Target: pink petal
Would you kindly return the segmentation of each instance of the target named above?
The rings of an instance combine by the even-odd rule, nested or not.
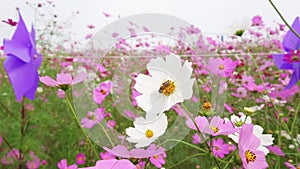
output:
[[[40,77],[40,81],[46,85],[52,87],[58,86],[58,84],[55,80],[48,76],[43,76],[45,77]]]
[[[84,72],[79,73],[74,79],[73,78],[72,85],[79,83],[83,81],[87,78],[87,74]]]
[[[71,84],[72,82],[72,76],[70,74],[66,74],[62,73],[61,74],[57,74],[57,79],[56,77],[57,81],[57,82],[59,85],[64,84]]]

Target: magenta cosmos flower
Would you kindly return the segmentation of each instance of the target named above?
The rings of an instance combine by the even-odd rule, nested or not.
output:
[[[87,128],[91,128],[95,125],[99,123],[103,120],[105,116],[104,112],[105,112],[104,108],[96,108],[94,112],[88,111],[87,116],[81,120],[82,127]]]
[[[83,81],[84,81],[87,76],[86,73],[82,72],[81,72],[73,79],[72,75],[68,73],[61,73],[56,75],[56,80],[52,79],[51,77],[47,76],[40,77],[40,81],[46,85],[52,87],[57,87],[62,90],[65,91],[69,89],[71,85],[74,85],[79,83]]]
[[[244,124],[241,129],[240,132],[239,142],[238,144],[239,154],[242,160],[243,166],[246,169],[263,169],[268,167],[265,156],[263,151],[257,150],[260,145],[260,141],[253,133],[253,125],[251,124]]]
[[[76,164],[74,164],[70,165],[69,167],[66,159],[62,159],[59,163],[58,161],[57,167],[60,169],[77,169],[78,168]]]
[[[207,69],[213,74],[218,75],[224,77],[229,77],[234,71],[237,65],[237,63],[233,61],[232,60],[231,58],[227,58],[223,59],[219,58],[215,58],[211,57],[208,62]]]
[[[225,156],[226,155],[230,153],[229,146],[229,144],[224,143],[223,139],[219,138],[218,139],[214,139],[212,143],[212,149],[213,155],[220,158],[224,158]]]
[[[289,30],[286,35],[284,39],[282,45],[283,43],[284,50],[287,52],[284,54],[273,54],[272,56],[278,68],[284,70],[293,70],[293,73],[289,83],[286,87],[287,90],[297,83],[300,78],[300,38],[299,38],[290,30]],[[299,35],[300,33],[300,19],[298,16],[293,23],[292,27]]]
[[[102,102],[110,92],[113,86],[113,83],[112,82],[108,80],[109,81],[102,82],[99,87],[98,87],[94,90],[93,97],[94,102],[98,103],[96,104],[101,104]]]
[[[79,165],[81,165],[85,163],[86,159],[86,158],[85,154],[81,153],[78,153],[76,156],[76,163]]]
[[[151,157],[150,156],[150,161],[155,167],[160,168],[165,164],[165,159],[167,156],[165,152],[163,151],[161,154],[155,155]],[[157,147],[153,144],[151,144],[148,149],[149,150],[155,150],[156,148]]]
[[[33,27],[30,34],[28,31],[19,11],[19,22],[15,32],[11,40],[6,39],[5,38],[3,42],[4,52],[7,56],[6,60],[4,62],[4,67],[7,73],[9,79],[13,87],[16,98],[19,102],[24,96],[31,100],[34,100],[36,91],[39,81],[38,69],[42,61],[42,57],[37,53],[35,39],[35,31]]]

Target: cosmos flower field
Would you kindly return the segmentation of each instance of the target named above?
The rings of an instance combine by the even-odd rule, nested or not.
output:
[[[11,26],[14,33],[10,38],[3,39],[0,60],[0,168],[15,169],[33,169],[44,168],[75,169],[79,168],[94,169],[147,169],[164,168],[168,169],[195,168],[234,168],[259,169],[269,168],[280,169],[285,168],[296,169],[300,167],[299,97],[300,61],[300,18],[296,16],[294,22],[288,25],[280,23],[272,27],[265,24],[261,15],[253,16],[248,27],[233,30],[230,35],[207,36],[202,33],[201,29],[191,24],[172,25],[163,35],[156,30],[136,22],[140,18],[158,17],[154,15],[140,15],[115,22],[119,25],[126,23],[125,31],[114,31],[114,23],[94,34],[86,34],[86,46],[62,36],[63,28],[50,20],[51,25],[56,31],[26,26],[26,19],[22,15],[22,10],[18,10],[18,20],[7,19],[2,23]],[[45,3],[33,4],[38,9],[53,5],[50,0]],[[159,15],[163,19],[178,21],[175,17]],[[97,29],[91,24],[86,27],[91,30]],[[104,17],[110,18],[110,14],[103,13]]]

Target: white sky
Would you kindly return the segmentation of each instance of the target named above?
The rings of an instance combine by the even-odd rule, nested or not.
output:
[[[85,25],[91,24],[95,25],[97,30],[117,19],[119,15],[123,17],[141,13],[161,13],[175,16],[185,20],[199,27],[206,35],[220,34],[230,25],[237,20],[241,20],[246,17],[251,18],[256,15],[261,15],[267,25],[271,25],[277,22],[282,22],[269,3],[268,0],[53,0],[56,5],[55,12],[58,16],[58,20],[65,20],[70,17],[73,11],[80,11],[79,15],[72,19],[72,32],[76,33],[77,38],[83,38],[89,31]],[[0,0],[0,19],[3,20],[10,18],[17,20],[17,13],[15,9],[16,7],[20,8],[24,19],[28,26],[34,21],[34,9],[27,6],[23,0]],[[286,18],[289,23],[292,23],[295,17],[300,15],[300,0],[273,0],[274,2]],[[0,27],[0,38],[10,38],[14,30],[9,26],[1,22]],[[105,18],[101,12],[106,12],[114,15],[110,18]],[[31,0],[31,2],[40,2],[45,0]]]

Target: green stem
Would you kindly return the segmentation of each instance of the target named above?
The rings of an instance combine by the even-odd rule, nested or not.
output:
[[[272,1],[273,0],[269,0],[270,3],[277,13],[288,28],[300,39],[300,35],[290,26],[279,11],[278,9]]]
[[[25,104],[25,98],[24,96],[22,100],[21,115],[21,131],[20,129],[21,134],[20,147],[20,158],[18,159],[19,161],[19,169],[22,169],[23,167],[23,155],[22,157],[23,150],[23,146],[25,134],[26,119]]]
[[[109,141],[112,146],[113,148],[114,146],[114,144],[109,135],[102,124],[100,123],[98,123],[100,127],[101,127]]]
[[[290,132],[291,131],[293,133],[294,126],[295,126],[297,120],[298,120],[297,116],[298,118],[298,112],[300,107],[300,103],[298,103],[298,105],[296,109],[296,110],[292,124]]]
[[[167,139],[167,140],[160,144],[160,145],[164,145],[162,144],[172,141],[181,143],[196,149],[204,153],[207,153],[207,151],[201,148],[189,143],[182,140],[174,139]]]
[[[20,123],[19,119],[7,108],[0,100],[0,105],[4,110],[5,108],[5,111],[15,119],[19,121]]]
[[[198,156],[202,156],[206,154],[196,153],[198,154],[193,154],[193,155],[188,157],[181,161],[177,163],[176,164],[169,167],[167,168],[171,168],[170,169],[175,167],[185,162],[186,161]]]
[[[72,114],[73,114],[73,118],[74,117],[76,122],[78,126],[81,130],[85,137],[88,141],[93,150],[94,153],[97,158],[98,156],[98,154],[95,149],[90,139],[87,135],[83,128],[82,129],[81,124],[76,114],[71,102],[69,97],[67,93],[66,94],[66,98],[65,96],[68,105],[70,109]]]

